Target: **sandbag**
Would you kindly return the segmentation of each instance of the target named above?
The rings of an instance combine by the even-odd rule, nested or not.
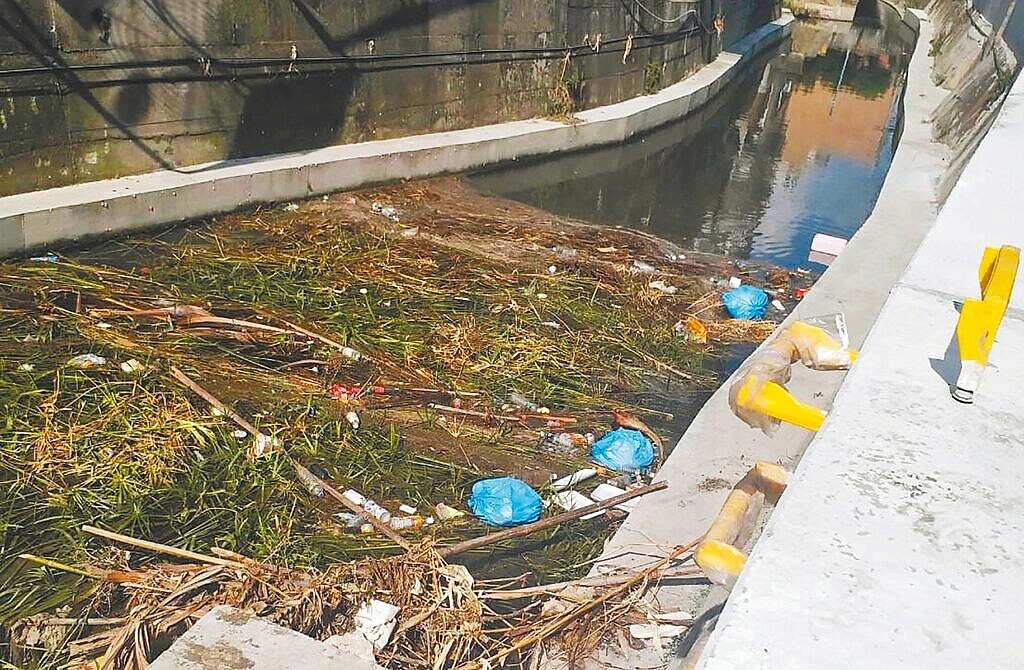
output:
[[[625,428],[619,428],[604,435],[592,445],[591,457],[597,463],[602,466],[619,472],[630,473],[642,471],[650,466],[654,458],[654,449],[650,440],[639,431]]]
[[[496,526],[515,526],[533,522],[540,518],[542,510],[542,501],[537,492],[524,482],[514,477],[503,477],[477,481],[472,488],[472,494],[468,501],[468,505],[472,513],[486,523]]]
[[[747,285],[742,285],[726,293],[722,297],[723,306],[732,318],[752,320],[758,319],[764,315],[769,301],[768,295],[764,290]]]

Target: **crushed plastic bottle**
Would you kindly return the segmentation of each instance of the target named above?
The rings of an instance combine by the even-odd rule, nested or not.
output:
[[[656,290],[669,295],[673,295],[678,292],[678,288],[661,280],[656,280],[649,283],[648,286],[652,289]]]
[[[79,369],[89,369],[105,365],[107,361],[104,357],[90,353],[75,356],[66,362],[65,366]]]
[[[586,447],[592,445],[595,440],[595,436],[591,433],[584,434],[569,432],[561,432],[563,433],[552,434],[548,435],[548,441],[554,445],[568,448],[575,447]]]
[[[347,499],[363,508],[368,513],[384,523],[388,523],[392,517],[391,513],[374,501],[364,496],[360,493],[351,489],[347,489],[343,494]]]
[[[457,518],[464,517],[466,513],[456,508],[450,506],[442,502],[437,504],[435,507],[435,513],[437,514],[437,518],[443,521],[449,521]]]
[[[400,218],[395,208],[391,206],[385,206],[375,201],[371,205],[371,210],[389,219],[394,222],[399,222]]]
[[[267,453],[271,452],[280,447],[282,443],[278,438],[269,436],[261,432],[255,435],[254,452],[255,456],[260,457]]]
[[[358,361],[362,358],[362,354],[358,351],[350,347],[346,346],[342,347],[340,351],[341,355],[354,361]]]

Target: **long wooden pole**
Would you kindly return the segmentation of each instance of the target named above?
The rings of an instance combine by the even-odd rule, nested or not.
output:
[[[599,512],[644,495],[667,488],[667,481],[659,481],[648,486],[632,490],[598,503],[543,519],[533,523],[489,534],[461,542],[439,550],[440,556],[446,558],[507,539],[519,537],[550,528],[595,512]]]
[[[131,546],[169,555],[196,562],[205,563],[229,567],[244,567],[241,562],[180,549],[167,545],[135,538],[84,524],[80,529],[85,533]]]
[[[376,530],[395,542],[404,549],[408,550],[410,546],[402,537],[387,524],[383,522],[346,497],[340,492],[332,486],[322,480],[319,480],[324,491],[336,500],[341,503],[366,521],[372,524]]]
[[[319,482],[323,490],[373,526],[377,530],[395,542],[404,549],[408,550],[410,546],[403,538],[390,527],[345,497],[338,491],[306,470],[305,474]],[[257,429],[250,423],[229,408],[222,402],[189,377],[176,366],[172,366],[170,371],[172,376],[188,388],[225,414],[230,419],[254,436],[258,435]],[[293,460],[293,464],[298,468],[302,466]]]

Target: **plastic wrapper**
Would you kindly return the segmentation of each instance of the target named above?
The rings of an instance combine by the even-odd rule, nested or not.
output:
[[[769,301],[768,295],[764,290],[747,285],[742,285],[722,295],[722,304],[731,317],[738,319],[754,320],[763,316],[767,308]]]
[[[537,492],[524,482],[511,476],[477,481],[472,488],[472,494],[467,502],[472,513],[488,524],[501,527],[514,526],[530,523],[539,519],[542,511],[542,501]]]
[[[621,472],[639,472],[649,467],[653,461],[654,455],[654,449],[650,440],[639,431],[625,428],[619,428],[604,435],[591,446],[591,457],[596,463],[606,468]]]

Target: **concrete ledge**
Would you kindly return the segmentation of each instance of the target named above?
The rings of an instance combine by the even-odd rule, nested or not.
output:
[[[296,199],[381,182],[459,172],[523,157],[570,151],[618,142],[682,117],[704,105],[745,61],[791,34],[793,17],[789,14],[760,28],[693,75],[654,94],[578,113],[579,122],[571,126],[542,118],[411,137],[331,147],[306,152],[202,165],[176,171],[163,171],[0,198],[0,256],[20,254],[43,246],[208,216],[259,203]]]
[[[1024,411],[1019,400],[1024,356],[1021,275],[972,406],[954,402],[948,388],[960,370],[955,333],[959,299],[978,296],[978,267],[983,246],[1024,245],[1024,231],[1017,220],[1024,198],[1015,169],[1024,140],[1024,79],[1017,80],[994,124],[965,169],[935,223],[892,292],[835,401],[833,411],[809,447],[735,587],[699,666],[703,670],[743,668],[891,668],[924,669],[973,667],[1020,668],[1024,650],[1016,619],[1024,593],[1024,530],[1020,456],[1024,438]],[[921,215],[912,213],[892,225],[916,224]]]
[[[946,94],[930,80],[932,58],[928,55],[932,25],[925,19],[920,22],[918,39],[909,65],[904,101],[904,130],[873,213],[785,322],[844,310],[846,314],[853,346],[859,346],[877,317],[889,293],[933,223],[936,212],[936,186],[945,169],[948,150],[931,140],[930,113]],[[749,428],[733,415],[728,405],[729,380],[713,394],[695,418],[656,476],[671,483],[667,490],[644,497],[606,545],[602,557],[590,574],[598,574],[611,567],[636,567],[660,558],[667,546],[689,542],[703,536],[731,488],[757,460],[790,466],[799,460],[814,434],[785,424],[771,437]],[[795,398],[826,408],[844,380],[842,372],[814,372],[797,365],[788,386]],[[657,588],[658,604],[667,611],[678,609],[700,613],[714,608],[706,586],[671,582]],[[647,648],[627,659],[616,659],[620,667],[648,667],[662,661],[661,655]],[[679,667],[683,659],[674,658],[668,667]],[[910,25],[918,28],[916,15]]]

